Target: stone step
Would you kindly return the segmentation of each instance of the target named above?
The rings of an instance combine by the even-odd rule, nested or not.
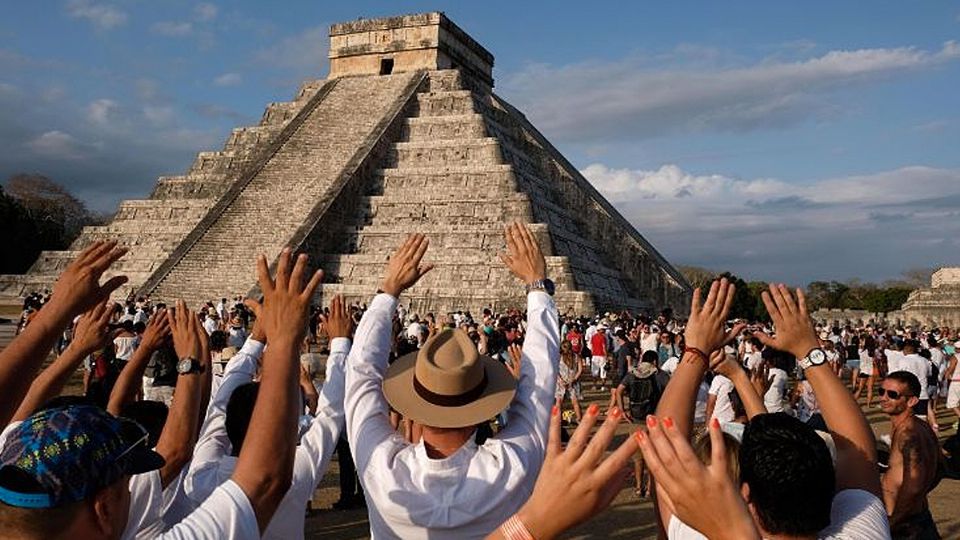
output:
[[[203,198],[196,198],[192,199],[133,199],[122,201],[114,217],[113,222],[130,220],[145,221],[161,221],[165,224],[171,221],[176,221],[182,223],[196,223],[206,212],[213,203],[213,199]]]
[[[479,139],[459,140],[447,140],[416,142],[403,142],[394,144],[387,156],[386,163],[387,167],[400,169],[436,166],[496,165],[504,163],[498,141],[494,138],[488,137]]]
[[[471,114],[477,112],[474,94],[469,90],[454,90],[452,91],[427,92],[417,93],[414,115],[422,117]]]
[[[431,311],[437,315],[446,313],[441,306],[457,306],[457,310],[470,311],[478,315],[484,307],[491,307],[498,311],[508,308],[524,309],[526,305],[526,294],[520,281],[515,279],[508,289],[494,289],[482,288],[468,289],[455,286],[443,286],[427,287],[420,283],[403,293],[398,301],[407,308],[409,313],[425,314]],[[376,294],[376,286],[336,284],[324,283],[318,289],[316,302],[327,306],[334,296],[340,294],[348,303],[357,302],[369,304]],[[584,292],[558,289],[554,297],[558,310],[564,312],[571,310],[576,313],[592,313],[593,309],[590,295]]]
[[[211,201],[224,193],[236,178],[232,176],[216,175],[184,175],[182,176],[164,176],[159,178],[150,196],[151,199],[206,199]]]
[[[417,226],[427,223],[434,223],[450,225],[480,225],[484,223],[509,223],[515,221],[532,221],[532,216],[529,201],[524,194],[514,193],[500,195],[485,193],[480,194],[462,193],[455,197],[453,193],[445,199],[413,200],[392,196],[376,196],[364,198],[362,205],[356,215],[358,222],[395,226],[410,224]]]
[[[444,140],[451,140],[462,141],[471,139],[484,138],[489,136],[482,116],[478,114],[465,114],[461,115],[455,115],[424,117],[414,117],[406,119],[400,139],[412,142]]]

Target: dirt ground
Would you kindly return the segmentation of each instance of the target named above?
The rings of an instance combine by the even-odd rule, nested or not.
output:
[[[657,538],[657,525],[652,503],[647,499],[642,500],[634,493],[632,484],[627,484],[622,490],[608,510],[593,519],[567,533],[564,538],[576,539],[611,538],[651,539]],[[339,467],[335,454],[331,466],[317,489],[306,520],[306,538],[360,539],[369,537],[369,526],[366,509],[338,511],[330,507],[339,497],[338,477]],[[928,497],[933,515],[943,538],[960,538],[960,481],[946,479]],[[879,409],[875,408],[867,412],[867,416],[878,436],[889,432],[889,424]],[[13,327],[9,324],[0,324],[0,349],[6,345],[13,336]],[[587,389],[585,396],[587,403],[595,402],[605,407],[607,396]],[[83,389],[79,372],[67,387],[66,393],[77,394]],[[619,444],[634,429],[624,423],[618,430],[618,435],[611,448]],[[940,425],[952,424],[957,419],[942,410],[939,415]],[[950,429],[941,432],[943,436],[953,435],[954,431]]]

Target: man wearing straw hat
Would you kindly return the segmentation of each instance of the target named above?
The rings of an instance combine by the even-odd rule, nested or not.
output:
[[[347,433],[367,499],[373,539],[392,538],[482,538],[512,516],[528,498],[544,458],[559,352],[559,325],[552,295],[554,286],[546,277],[545,258],[528,228],[515,223],[505,230],[507,253],[500,256],[509,269],[526,285],[528,321],[519,381],[498,361],[481,354],[465,332],[458,329],[446,330],[428,340],[420,350],[400,358],[388,367],[393,316],[400,294],[419,280],[433,265],[421,264],[429,242],[423,235],[411,235],[390,259],[381,289],[357,328],[354,347],[347,361],[345,403]],[[389,424],[390,407],[423,426],[423,439],[416,445],[406,443]],[[475,443],[476,427],[506,408],[510,421],[505,429],[482,444]]]

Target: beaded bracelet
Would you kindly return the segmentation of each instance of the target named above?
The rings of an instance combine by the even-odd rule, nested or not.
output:
[[[514,515],[500,526],[500,531],[507,540],[535,540],[532,535],[517,515]]]
[[[698,357],[703,361],[705,365],[709,366],[709,358],[704,352],[697,348],[688,346],[683,349],[683,354],[690,353]]]

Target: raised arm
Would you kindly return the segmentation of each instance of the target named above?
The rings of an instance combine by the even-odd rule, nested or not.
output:
[[[67,382],[84,358],[103,347],[110,336],[109,324],[112,313],[112,304],[107,301],[98,304],[84,314],[77,323],[74,332],[73,339],[61,355],[34,380],[13,418],[14,422],[24,420],[50,399],[59,396]]]
[[[261,534],[265,529],[290,486],[295,456],[299,400],[297,391],[299,346],[306,332],[310,302],[323,274],[318,270],[307,283],[307,255],[301,254],[293,266],[290,249],[285,248],[279,257],[275,280],[271,278],[265,256],[261,255],[257,260],[258,279],[264,298],[259,321],[270,345],[264,353],[259,394],[250,421],[247,434],[232,477],[246,495],[255,513]]]
[[[712,370],[730,379],[733,383],[736,391],[744,405],[748,419],[767,412],[761,396],[752,382],[751,377],[732,357],[727,355],[721,348],[711,354],[710,361]],[[713,409],[708,402],[708,420]],[[715,406],[716,397],[712,401]]]
[[[381,443],[397,434],[389,422],[389,407],[383,394],[382,386],[391,347],[393,315],[396,311],[399,295],[414,284],[434,266],[421,263],[430,242],[421,234],[413,234],[395,251],[389,260],[381,286],[382,293],[375,297],[357,327],[353,348],[347,360],[344,403],[347,434],[351,449],[358,471],[365,471],[374,451],[384,449]]]
[[[683,353],[677,368],[665,389],[657,408],[657,416],[672,418],[678,431],[688,437],[691,433],[696,399],[699,386],[708,367],[709,355],[721,347],[742,329],[742,325],[735,326],[729,333],[725,331],[724,326],[735,292],[735,286],[724,279],[713,282],[705,301],[701,301],[700,288],[694,290],[691,305],[691,312],[685,332],[686,349]]]
[[[200,399],[201,387],[203,380],[201,372],[179,373],[174,393],[174,398],[165,424],[157,443],[156,451],[165,458],[166,464],[160,470],[161,482],[164,488],[180,474],[183,467],[190,461],[198,433]],[[205,364],[202,355],[201,341],[206,335],[195,313],[188,309],[182,300],[178,300],[175,309],[167,311],[168,324],[173,337],[174,348],[179,360],[191,358],[199,364],[201,371],[210,369],[208,359]]]
[[[876,442],[872,431],[857,402],[830,368],[828,364],[808,367],[804,373],[815,393],[824,419],[833,438],[836,448],[836,489],[863,489],[881,497],[880,483],[877,471]],[[819,342],[807,310],[804,294],[801,289],[796,289],[796,299],[784,284],[770,284],[769,291],[762,292],[762,299],[775,326],[776,336],[772,337],[760,332],[755,334],[766,345],[789,352],[799,359],[805,358],[811,351],[819,347]]]
[[[124,407],[135,400],[138,391],[142,386],[142,378],[153,352],[162,346],[170,333],[169,323],[165,310],[159,310],[151,318],[144,333],[143,338],[130,360],[122,370],[111,393],[107,409],[111,414],[119,415]]]
[[[128,280],[125,276],[115,276],[102,284],[98,283],[102,275],[112,264],[126,253],[126,248],[117,248],[116,242],[95,242],[82,251],[57,279],[52,297],[36,315],[28,326],[5,348],[0,352],[0,389],[0,426],[6,426],[19,407],[35,376],[64,328],[75,316],[88,310],[109,298],[110,294]]]
[[[508,426],[496,437],[536,457],[529,463],[539,465],[530,472],[536,473],[546,448],[549,425],[549,411],[554,399],[557,377],[557,365],[559,358],[559,324],[554,302],[550,294],[535,289],[527,294],[527,332],[524,341],[518,386],[512,402],[507,410]],[[546,278],[546,261],[536,240],[525,225],[515,223],[504,229],[507,252],[501,255],[501,259],[514,275],[526,286]]]

